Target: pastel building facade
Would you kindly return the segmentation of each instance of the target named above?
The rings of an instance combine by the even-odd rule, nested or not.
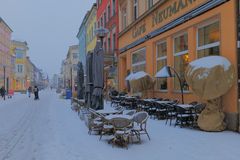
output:
[[[0,17],[0,87],[5,86],[5,88],[8,91],[13,85],[13,78],[12,61],[12,56],[10,51],[11,47],[11,37],[12,31],[11,29],[5,21]],[[4,84],[5,81],[5,85]],[[4,79],[5,77],[5,80]]]
[[[15,91],[26,91],[26,90],[29,86],[30,85],[30,81],[29,76],[27,72],[27,53],[29,49],[28,46],[27,42],[18,41],[14,40],[12,40],[12,46],[14,49],[16,57],[15,62]]]
[[[82,63],[84,72],[85,74],[86,66],[86,60],[87,48],[86,43],[87,45],[86,40],[86,23],[89,12],[87,12],[83,20],[79,29],[79,31],[77,35],[77,37],[79,41],[79,61]]]
[[[234,66],[239,78],[239,42],[238,36],[239,16],[237,14],[239,9],[237,1],[231,0],[164,0],[154,1],[152,6],[147,6],[144,0],[132,0],[134,1],[119,0],[119,18],[120,22],[119,45],[119,89],[124,90],[127,88],[125,80],[126,76],[131,72],[145,71],[153,77],[166,65],[174,67],[179,74],[181,79],[185,82],[184,78],[186,68],[190,62],[202,57],[214,55],[220,55],[226,57]],[[222,97],[222,106],[226,116],[225,120],[227,124],[228,129],[235,130],[240,130],[239,123],[239,113],[240,109],[239,100],[240,95],[238,89],[239,87],[238,80],[227,94]],[[146,97],[157,97],[177,99],[181,99],[180,85],[176,77],[163,79],[156,82],[154,89],[148,90],[143,93]],[[193,101],[203,101],[190,90],[192,89],[185,83],[183,87],[185,103]]]
[[[108,84],[117,88],[118,77],[117,74],[117,66],[118,46],[118,35],[119,31],[118,10],[118,0],[97,0],[97,24],[98,28],[105,28],[109,31],[103,41],[103,46],[105,50],[104,60],[104,64],[105,84]]]
[[[97,26],[96,21],[97,7],[96,3],[94,3],[86,19],[86,49],[87,47],[86,51],[87,53],[93,51],[96,45],[97,38],[95,33]]]

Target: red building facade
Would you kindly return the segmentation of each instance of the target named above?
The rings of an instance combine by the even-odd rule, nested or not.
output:
[[[101,27],[106,28],[110,31],[109,32],[104,39],[103,43],[104,45],[105,52],[104,59],[105,73],[105,77],[106,83],[112,86],[116,87],[117,85],[117,67],[118,47],[118,36],[119,30],[118,9],[118,0],[97,0],[97,27],[99,28]]]

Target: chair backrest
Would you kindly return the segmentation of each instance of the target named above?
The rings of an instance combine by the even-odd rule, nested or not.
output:
[[[123,129],[128,127],[131,126],[132,122],[130,119],[119,117],[120,118],[115,118],[111,119],[111,123],[115,129]]]
[[[184,114],[188,112],[187,111],[186,109],[179,106],[176,106],[176,113],[182,115],[180,114]]]
[[[131,116],[135,114],[136,112],[136,110],[131,110],[127,112],[126,111],[125,115],[130,115]]]
[[[138,112],[134,114],[133,121],[139,124],[147,123],[146,122],[149,116],[147,112],[143,111],[139,112]]]

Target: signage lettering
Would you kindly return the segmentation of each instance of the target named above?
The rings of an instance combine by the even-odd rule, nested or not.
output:
[[[145,33],[146,29],[146,26],[145,21],[143,24],[133,27],[132,33],[132,37],[135,38],[139,36],[144,33]]]
[[[162,10],[158,10],[153,13],[152,18],[152,27],[156,26],[157,25],[173,15],[177,13],[190,5],[196,1],[197,0],[179,0],[175,2],[164,9]]]

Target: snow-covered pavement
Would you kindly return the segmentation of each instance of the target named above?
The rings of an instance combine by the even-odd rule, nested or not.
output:
[[[70,101],[59,99],[57,94],[52,91],[42,91],[40,94],[40,101],[34,101],[33,98],[29,98],[25,95],[18,94],[13,98],[4,102],[0,98],[0,160],[113,160],[157,160],[161,159],[172,160],[182,159],[187,160],[211,160],[215,159],[222,160],[238,160],[240,156],[239,147],[240,149],[240,134],[232,132],[209,133],[188,129],[184,129],[176,127],[165,125],[165,121],[149,120],[148,128],[151,138],[151,142],[144,135],[142,144],[130,144],[128,150],[124,148],[113,147],[107,143],[108,137],[104,135],[103,140],[99,141],[99,136],[92,135],[88,135],[88,131],[84,122],[79,119],[78,115],[71,110]]]

